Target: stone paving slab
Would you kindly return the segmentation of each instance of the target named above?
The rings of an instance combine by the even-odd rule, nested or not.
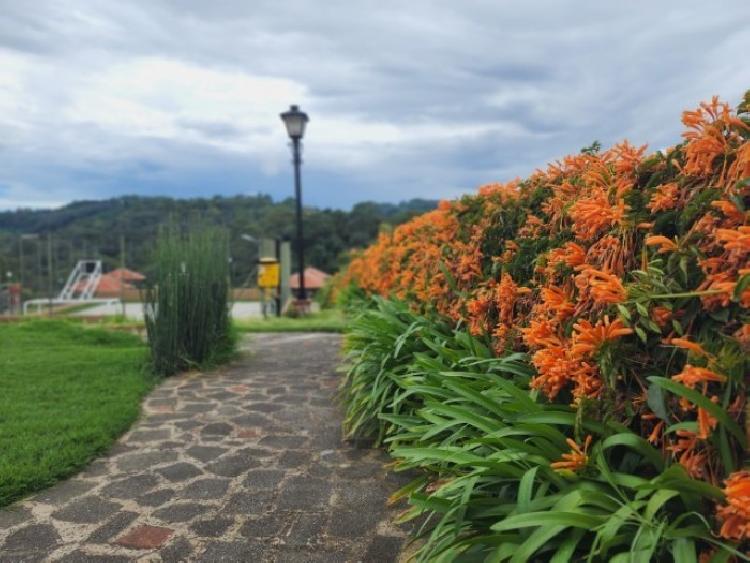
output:
[[[258,334],[249,339],[243,359],[211,374],[191,373],[167,379],[147,397],[140,420],[113,447],[106,457],[96,460],[76,476],[0,511],[0,562],[23,561],[103,562],[134,561],[241,561],[245,562],[344,561],[396,561],[407,531],[391,524],[395,511],[385,506],[386,497],[404,482],[405,477],[389,472],[384,466],[388,459],[381,451],[356,449],[341,441],[341,414],[333,399],[340,379],[335,370],[339,356],[340,336],[327,334]]]

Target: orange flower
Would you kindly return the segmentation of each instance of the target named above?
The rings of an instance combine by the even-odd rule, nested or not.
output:
[[[705,453],[697,451],[698,443],[698,436],[693,432],[682,430],[676,431],[677,441],[666,448],[678,459],[678,461],[692,478],[700,478],[703,474],[705,462]]]
[[[717,293],[702,296],[701,299],[704,308],[711,310],[720,307],[726,307],[730,304],[732,295],[736,286],[736,279],[731,272],[719,272],[707,276],[705,282],[698,288],[717,291]]]
[[[675,183],[669,183],[667,184],[663,184],[657,187],[647,206],[652,213],[674,209],[677,205],[677,198],[679,194],[679,186]]]
[[[572,378],[575,385],[573,389],[574,405],[577,405],[582,398],[594,399],[600,395],[603,384],[601,377],[597,369],[594,365],[582,361],[572,367]]]
[[[548,347],[561,346],[560,338],[557,335],[555,327],[549,320],[543,319],[537,320],[535,319],[530,321],[529,327],[521,329],[526,346],[533,347],[541,346]]]
[[[627,298],[627,293],[620,280],[617,276],[590,268],[588,268],[580,273],[582,285],[590,287],[591,294],[595,301],[602,303],[620,303]]]
[[[478,188],[478,195],[487,198],[498,195],[501,200],[513,200],[518,198],[519,193],[518,188],[521,179],[516,179],[505,184],[499,183],[491,183],[483,185]]]
[[[590,196],[581,198],[574,203],[570,210],[570,216],[573,221],[573,230],[578,240],[590,240],[596,237],[605,228],[621,223],[629,208],[621,198],[614,205],[610,203],[606,193],[603,189],[595,189]]]
[[[750,141],[745,141],[743,145],[737,150],[734,163],[731,166],[729,170],[729,177],[735,181],[750,177]]]
[[[672,311],[666,307],[660,306],[655,306],[651,312],[651,318],[660,328],[664,328],[667,324],[672,318]]]
[[[742,470],[732,473],[725,481],[724,491],[728,505],[717,507],[717,516],[723,523],[719,534],[726,539],[739,541],[750,538],[750,471]]]
[[[592,440],[592,436],[588,435],[585,440],[583,447],[579,446],[575,441],[569,438],[565,440],[571,449],[571,452],[562,454],[562,460],[550,464],[551,468],[557,471],[565,470],[578,471],[585,468],[589,460],[587,452]]]
[[[614,146],[609,152],[616,157],[615,164],[615,168],[619,175],[630,176],[634,173],[636,168],[640,163],[647,148],[647,145],[643,145],[637,148],[632,145],[626,140]]]
[[[750,226],[742,226],[735,230],[729,229],[718,229],[715,231],[717,240],[722,243],[724,243],[724,248],[728,250],[734,250],[741,254],[750,253]]]
[[[750,353],[750,324],[743,324],[733,335],[739,343],[743,350]]]
[[[728,200],[716,200],[711,203],[711,206],[721,211],[726,217],[728,222],[736,225],[740,225],[744,222],[745,214],[738,209],[735,203]]]
[[[673,338],[669,340],[669,343],[675,346],[689,351],[699,356],[702,356],[708,358],[712,357],[712,355],[704,350],[700,344],[693,342],[686,338]]]
[[[679,374],[672,376],[672,380],[679,382],[692,389],[693,389],[699,384],[706,384],[709,382],[725,382],[727,378],[724,375],[718,374],[706,368],[686,364],[683,369]]]
[[[496,289],[496,299],[499,321],[495,331],[495,335],[498,340],[495,347],[499,351],[505,348],[506,338],[514,324],[514,309],[516,301],[520,292],[518,287],[509,274],[503,274],[499,283]]]
[[[564,264],[572,268],[577,268],[585,263],[586,259],[586,251],[579,245],[573,242],[569,242],[561,247],[550,250],[548,257],[548,263],[553,273],[558,264]]]
[[[467,308],[469,315],[469,330],[472,335],[480,335],[486,328],[487,314],[492,303],[490,298],[485,296],[481,296],[476,299],[470,300],[467,304]]]
[[[682,454],[678,460],[678,461],[686,470],[689,476],[694,479],[701,479],[704,475],[707,457],[705,452],[701,451],[689,451]]]
[[[588,320],[582,319],[572,326],[575,330],[573,337],[573,345],[571,351],[571,355],[576,358],[593,355],[598,348],[605,343],[633,333],[632,329],[626,327],[619,318],[610,323],[608,316],[604,316],[604,321],[598,320],[594,326]]]
[[[652,445],[658,443],[661,438],[662,432],[665,425],[665,421],[659,421],[654,427],[647,439]]]
[[[662,254],[678,250],[677,244],[666,237],[662,235],[653,235],[646,238],[645,243],[648,246],[659,246],[658,253]]]
[[[701,439],[708,439],[712,430],[716,427],[717,419],[710,415],[708,411],[698,406],[697,413],[697,417],[699,429],[698,436]],[[715,402],[719,399],[713,396],[712,400]]]
[[[720,102],[715,95],[710,103],[703,102],[697,110],[683,112],[682,122],[693,130],[683,133],[683,137],[688,140],[685,150],[686,160],[684,169],[685,173],[700,176],[713,174],[714,161],[718,156],[726,154],[729,150],[729,145],[726,133],[728,126],[738,120],[732,118],[729,106],[724,102]]]
[[[575,308],[574,304],[569,299],[563,289],[555,286],[551,286],[542,289],[541,293],[544,305],[555,314],[558,320],[563,320],[573,315]]]
[[[532,362],[538,371],[538,375],[532,379],[530,386],[535,389],[541,389],[550,400],[554,399],[562,389],[572,378],[573,371],[578,363],[567,358],[566,350],[561,346],[552,346],[540,350],[534,353],[532,357]]]
[[[513,241],[505,241],[505,249],[500,257],[500,261],[505,264],[510,263],[514,258],[518,250],[519,250],[519,246]]]

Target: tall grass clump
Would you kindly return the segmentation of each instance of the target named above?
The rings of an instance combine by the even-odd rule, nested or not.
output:
[[[227,234],[224,230],[202,226],[186,233],[173,226],[161,230],[156,249],[156,272],[153,285],[146,291],[145,320],[154,371],[162,375],[170,375],[189,368],[220,363],[230,356],[235,346],[230,322],[229,283],[229,263],[227,259]]]

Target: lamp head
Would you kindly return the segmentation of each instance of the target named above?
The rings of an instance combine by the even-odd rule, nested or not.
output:
[[[303,138],[306,125],[309,120],[307,114],[301,111],[297,105],[291,105],[289,110],[280,114],[280,116],[286,127],[289,137],[294,140],[299,140]]]

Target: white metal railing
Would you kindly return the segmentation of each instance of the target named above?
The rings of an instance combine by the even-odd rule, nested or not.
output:
[[[39,298],[37,299],[28,300],[23,303],[23,314],[26,315],[32,307],[36,313],[40,313],[44,308],[52,308],[56,306],[73,305],[78,305],[82,303],[94,305],[106,305],[112,307],[120,307],[122,302],[118,299],[91,299],[83,300],[75,298],[73,299],[51,299]]]
[[[76,300],[91,300],[95,293],[101,278],[102,270],[102,264],[100,260],[79,260],[74,268],[69,275],[65,285],[59,294],[57,299],[64,302]]]

